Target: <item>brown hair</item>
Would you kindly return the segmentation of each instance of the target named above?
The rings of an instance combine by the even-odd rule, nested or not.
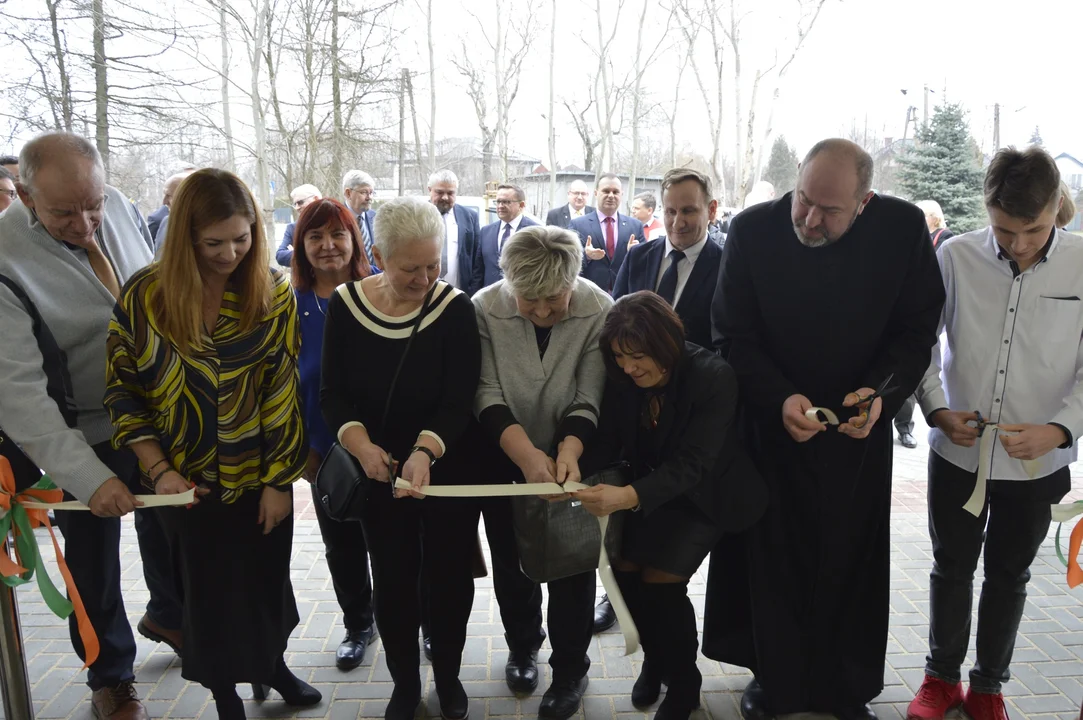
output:
[[[609,312],[599,338],[599,344],[607,370],[612,377],[628,380],[617,364],[612,349],[614,342],[627,354],[641,353],[650,357],[662,368],[671,374],[685,355],[685,335],[683,323],[669,304],[654,292],[640,291],[621,297]]]
[[[519,202],[525,202],[527,198],[524,190],[519,186],[511,184],[502,184],[497,187],[497,191],[502,190],[511,190],[515,192],[516,200]]]
[[[1061,205],[1055,220],[1055,226],[1058,228],[1065,228],[1071,223],[1077,213],[1077,209],[1068,186],[1062,182],[1060,187],[1061,199]]]
[[[357,221],[352,211],[343,204],[333,198],[323,198],[311,203],[303,209],[294,229],[294,251],[291,263],[291,277],[294,288],[302,292],[310,290],[315,279],[315,271],[305,249],[304,237],[307,232],[329,226],[333,229],[344,229],[351,234],[352,253],[349,265],[351,281],[366,277],[371,273]]]
[[[237,215],[243,215],[250,224],[251,246],[233,274],[237,294],[241,299],[240,331],[249,332],[270,310],[273,289],[270,267],[270,252],[255,200],[247,186],[236,176],[226,171],[208,168],[196,171],[182,181],[173,199],[158,271],[159,283],[154,299],[163,335],[171,340],[183,355],[201,346],[202,328],[201,298],[203,281],[199,271],[195,247],[201,230]]]
[[[692,168],[683,167],[681,168],[674,168],[666,172],[661,183],[661,192],[663,195],[674,185],[687,181],[694,181],[701,187],[707,204],[711,203],[713,199],[711,179],[704,174]]]
[[[1040,147],[1032,146],[1023,151],[1011,147],[998,151],[989,165],[984,182],[984,199],[986,207],[999,209],[1015,219],[1034,220],[1047,210],[1060,195],[1060,173],[1052,157]]]

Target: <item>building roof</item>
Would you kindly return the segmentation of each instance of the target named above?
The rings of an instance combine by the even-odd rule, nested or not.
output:
[[[1067,159],[1074,163],[1078,166],[1083,167],[1083,162],[1082,162],[1071,155],[1067,153],[1061,153],[1053,158],[1055,161],[1063,159]]]

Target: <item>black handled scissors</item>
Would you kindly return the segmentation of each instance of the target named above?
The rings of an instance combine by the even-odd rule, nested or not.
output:
[[[859,413],[851,418],[850,423],[854,428],[860,428],[864,426],[868,419],[868,412],[872,402],[877,398],[881,398],[898,390],[898,385],[889,386],[894,377],[894,373],[890,373],[883,381],[872,394],[864,397],[858,395],[858,400],[852,407],[866,406]]]

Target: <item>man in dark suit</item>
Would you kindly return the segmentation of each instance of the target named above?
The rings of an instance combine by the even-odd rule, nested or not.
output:
[[[445,228],[445,238],[441,259],[441,279],[470,295],[480,288],[474,285],[475,267],[479,252],[480,223],[476,211],[456,204],[458,182],[457,177],[452,171],[444,169],[433,173],[428,180],[429,199],[441,213]]]
[[[588,206],[587,201],[589,197],[589,187],[581,180],[575,180],[570,184],[567,196],[569,201],[566,205],[551,209],[547,215],[546,225],[568,228],[573,220],[586,214],[595,212],[595,208]]]
[[[500,185],[497,190],[496,202],[498,221],[487,225],[481,229],[479,255],[475,258],[473,283],[476,289],[486,287],[503,278],[499,265],[500,253],[504,243],[509,237],[523,227],[533,226],[538,224],[523,214],[526,204],[526,194],[522,188],[514,185]]]
[[[570,229],[578,233],[585,249],[582,275],[608,292],[612,292],[618,272],[630,246],[633,247],[644,240],[642,225],[638,220],[618,212],[622,197],[622,183],[615,174],[605,174],[600,178],[596,189],[597,211],[571,221]]]
[[[293,189],[290,194],[292,206],[298,213],[311,203],[322,198],[320,191],[313,184],[303,184]],[[276,252],[275,258],[279,265],[286,268],[290,267],[294,250],[294,235],[295,222],[291,222],[286,227],[283,238]]]
[[[615,298],[641,290],[655,291],[674,307],[685,327],[687,340],[706,348],[713,347],[710,313],[723,249],[708,238],[708,226],[715,218],[718,202],[712,199],[710,178],[690,168],[676,168],[666,173],[662,183],[662,197],[666,235],[632,247],[619,271],[613,293]]]
[[[169,177],[164,184],[162,204],[158,209],[150,213],[147,217],[147,222],[151,237],[157,239],[160,227],[169,214],[173,195],[182,180],[194,171],[194,168],[184,170]],[[156,241],[152,249],[157,250],[158,246]]]
[[[374,243],[373,224],[376,212],[370,208],[375,195],[374,186],[374,180],[369,174],[359,170],[351,170],[344,175],[342,186],[344,202],[355,215],[362,234],[364,249],[370,265],[375,265],[375,258],[372,250]]]

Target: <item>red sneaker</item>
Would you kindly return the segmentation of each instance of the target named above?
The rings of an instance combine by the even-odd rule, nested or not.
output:
[[[1002,694],[982,694],[968,689],[963,705],[963,709],[972,720],[1009,720]]]
[[[907,711],[907,720],[942,720],[948,711],[964,703],[964,698],[960,683],[953,684],[932,676],[926,675],[920,688],[915,698],[910,704]]]

